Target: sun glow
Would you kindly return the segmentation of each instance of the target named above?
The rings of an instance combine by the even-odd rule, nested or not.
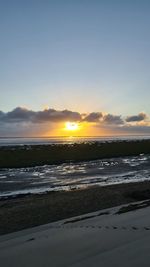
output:
[[[65,130],[71,131],[75,131],[79,130],[79,126],[78,123],[72,122],[66,122],[65,125]]]

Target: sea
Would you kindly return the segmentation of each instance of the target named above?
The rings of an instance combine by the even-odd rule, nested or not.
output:
[[[47,193],[51,191],[74,190],[91,186],[104,186],[112,184],[126,183],[150,180],[150,155],[139,154],[141,155],[107,159],[103,159],[81,162],[69,162],[61,164],[47,165],[23,168],[6,168],[0,169],[0,199],[14,197],[19,195]],[[150,136],[117,136],[113,137],[62,137],[40,138],[0,138],[0,146],[17,146],[34,145],[57,144],[87,143],[92,142],[110,142],[124,140],[141,140],[150,139]]]
[[[57,137],[27,137],[11,137],[13,138],[7,137],[9,138],[4,137],[0,137],[0,146],[4,146],[29,145],[33,145],[60,144],[69,144],[76,143],[95,142],[100,142],[126,140],[141,140],[150,139],[150,135],[145,136],[141,135],[127,135],[123,135],[121,136],[81,136],[83,137],[77,136],[71,136],[67,137],[63,136]]]

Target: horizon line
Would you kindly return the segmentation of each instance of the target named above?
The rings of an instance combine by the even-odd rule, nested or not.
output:
[[[120,134],[118,135],[98,135],[100,136],[96,135],[89,135],[85,136],[87,135],[79,136],[68,136],[70,135],[66,136],[61,135],[57,136],[0,136],[0,138],[8,139],[11,138],[36,138],[36,139],[41,138],[45,139],[48,138],[88,138],[92,137],[99,138],[116,137],[127,136],[150,136],[150,134]]]

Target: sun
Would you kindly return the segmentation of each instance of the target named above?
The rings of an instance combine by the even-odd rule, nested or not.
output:
[[[79,129],[79,127],[78,123],[74,122],[66,122],[65,125],[65,129],[69,131],[75,131]]]

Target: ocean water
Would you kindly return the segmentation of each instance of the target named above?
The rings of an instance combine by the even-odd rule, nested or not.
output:
[[[7,146],[26,145],[33,145],[52,144],[68,144],[73,143],[92,142],[104,142],[108,141],[125,140],[137,140],[150,139],[150,136],[141,136],[137,135],[139,136],[108,136],[102,137],[104,136],[98,137],[93,137],[95,136],[87,137],[72,137],[74,136],[66,137],[48,137],[42,138],[44,137],[38,138],[8,138],[0,137],[0,146]]]
[[[25,194],[30,193],[35,194],[49,191],[70,190],[81,188],[85,188],[92,185],[96,185],[101,186],[113,184],[135,182],[139,181],[150,180],[150,155],[141,154],[141,155],[129,157],[124,157],[107,159],[75,163],[71,163],[73,162],[56,165],[47,165],[27,168],[5,169],[0,169],[0,197],[6,197],[13,196],[19,194]]]

